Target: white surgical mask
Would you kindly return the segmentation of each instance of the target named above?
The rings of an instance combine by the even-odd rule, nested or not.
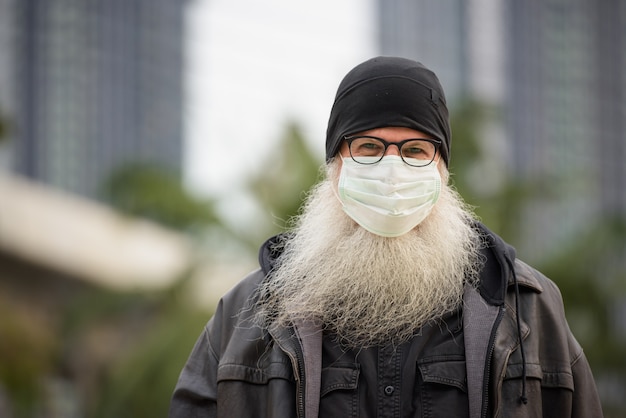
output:
[[[357,163],[349,157],[343,158],[338,187],[338,195],[344,210],[352,219],[369,232],[386,237],[398,237],[408,232],[424,220],[431,211],[439,196],[441,188],[441,177],[435,162],[423,167],[412,167],[405,163],[400,156],[388,155],[376,164],[366,165]]]

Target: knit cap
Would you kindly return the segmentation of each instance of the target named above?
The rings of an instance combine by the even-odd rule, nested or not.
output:
[[[423,132],[443,142],[440,151],[444,161],[448,166],[450,151],[451,139],[449,121],[449,115],[443,90],[435,73],[420,63],[406,58],[380,56],[366,61],[358,65],[349,72],[340,83],[329,118],[326,141],[326,162],[336,155],[345,136],[376,128],[389,127],[407,127]]]

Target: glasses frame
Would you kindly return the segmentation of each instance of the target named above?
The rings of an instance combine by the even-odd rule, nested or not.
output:
[[[435,159],[439,153],[439,149],[442,144],[442,140],[427,138],[411,138],[396,142],[389,142],[379,137],[368,135],[350,135],[344,136],[344,140],[347,142],[350,155],[353,161],[359,164],[368,165],[376,164],[383,159],[390,145],[395,145],[398,149],[398,153],[405,164],[414,167],[424,167],[430,165]],[[384,151],[378,160],[369,163],[357,161],[352,154],[351,144],[355,140],[361,138],[366,138],[378,140],[384,145]],[[425,141],[431,143],[435,147],[435,151],[431,160],[424,164],[417,165],[407,162],[402,154],[401,149],[404,144],[416,140]],[[420,161],[426,161],[425,159]]]

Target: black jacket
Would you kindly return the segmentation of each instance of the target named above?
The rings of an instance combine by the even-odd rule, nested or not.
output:
[[[560,292],[554,283],[515,257],[513,249],[483,226],[477,225],[488,238],[490,255],[496,261],[485,266],[478,289],[465,289],[463,324],[465,351],[465,387],[469,401],[469,416],[473,418],[486,417],[601,417],[602,413],[591,371],[581,348],[570,331],[565,318]],[[246,277],[221,299],[214,315],[200,336],[181,374],[173,395],[170,411],[170,418],[197,417],[290,417],[309,418],[318,416],[320,395],[325,384],[321,375],[321,332],[310,324],[302,323],[270,333],[252,325],[250,321],[251,311],[245,309],[260,282],[265,280],[277,255],[272,251],[280,237],[275,237],[262,247],[260,254],[261,268]]]

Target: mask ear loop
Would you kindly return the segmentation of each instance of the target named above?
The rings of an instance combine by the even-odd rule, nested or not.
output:
[[[344,205],[343,202],[339,195],[339,185],[341,181],[342,173],[345,159],[352,159],[352,157],[346,157],[340,154],[334,158],[340,158],[341,166],[327,170],[327,177],[330,179],[336,170],[336,180],[332,177],[332,189],[333,193],[340,203],[343,209]],[[331,160],[330,165],[335,164],[340,165]]]
[[[336,180],[332,178],[332,186],[331,188],[333,193],[339,202],[343,212],[347,215],[345,211],[345,206],[342,200],[339,195],[339,184],[341,180],[341,176],[343,167],[343,161],[346,159],[352,160],[352,157],[348,157],[340,156],[341,160],[341,166],[337,168],[338,174]],[[331,170],[327,170],[327,178],[330,178],[333,173],[334,175],[335,167]],[[355,225],[358,223],[352,219],[348,216]],[[329,164],[335,164],[332,160]]]
[[[442,159],[441,153],[437,152],[436,158],[430,163],[432,164],[434,163],[437,170],[439,174],[441,179],[442,185],[447,185],[449,181],[450,175],[447,165],[443,168],[443,169],[439,167],[439,163]]]

